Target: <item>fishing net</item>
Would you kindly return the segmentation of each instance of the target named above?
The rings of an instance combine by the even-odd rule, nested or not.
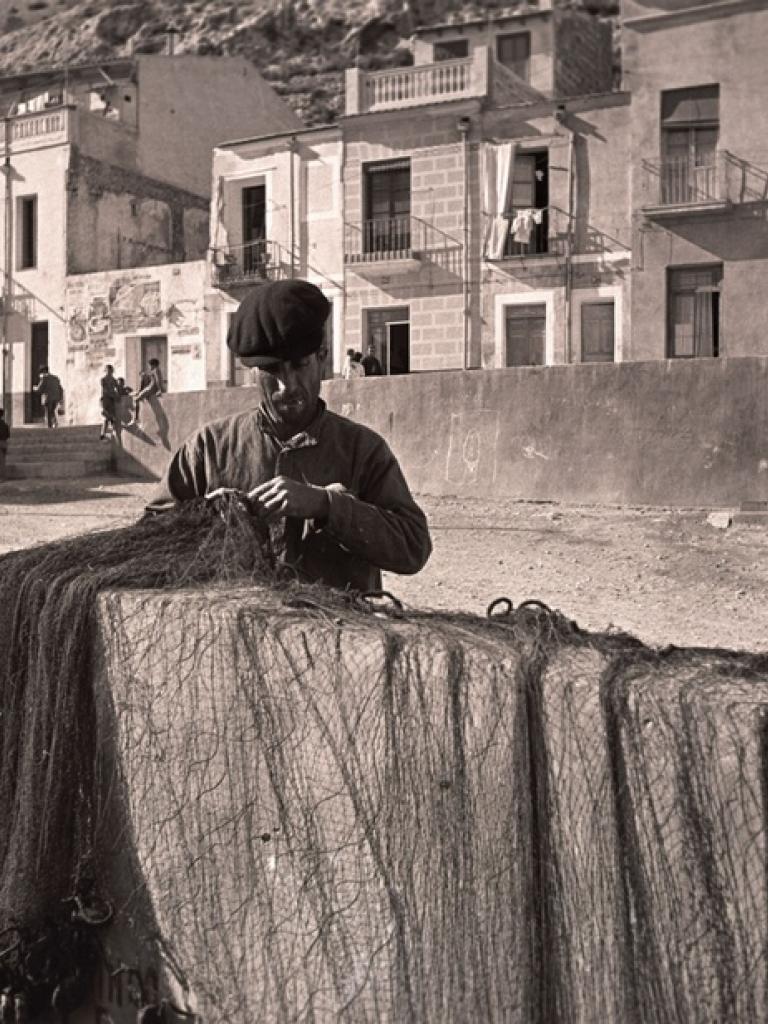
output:
[[[86,1001],[115,1020],[233,1022],[440,1022],[721,1022],[762,1020],[768,1011],[765,738],[768,656],[697,650],[651,651],[626,634],[590,634],[538,603],[494,602],[487,617],[405,611],[396,603],[304,585],[279,570],[267,530],[227,501],[215,509],[198,505],[123,529],[0,558],[0,590],[8,615],[0,632],[2,679],[0,830],[0,989],[31,1017],[52,1004],[64,1012]]]

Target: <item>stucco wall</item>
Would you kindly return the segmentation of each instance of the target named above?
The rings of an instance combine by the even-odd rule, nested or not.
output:
[[[413,489],[420,493],[578,502],[686,506],[734,506],[746,500],[768,501],[768,358],[593,365],[413,375],[409,377],[327,382],[323,391],[331,409],[370,425],[385,436],[400,460]],[[166,448],[155,425],[147,425],[148,441],[125,434],[119,465],[124,471],[162,473],[172,450],[201,423],[258,404],[259,389],[247,388],[166,396],[162,401]]]
[[[264,185],[266,192],[266,239],[275,246],[271,251],[275,276],[290,277],[292,247],[295,252],[295,275],[309,280],[321,288],[333,304],[331,333],[334,343],[333,366],[341,367],[342,307],[343,282],[342,149],[339,130],[297,133],[292,141],[291,135],[214,149],[213,172],[215,192],[211,205],[211,246],[215,249],[233,249],[236,259],[243,241],[242,192],[249,186]],[[210,296],[207,338],[211,354],[209,361],[209,383],[228,381],[229,355],[225,346],[228,318],[243,297],[246,284],[227,288],[224,284]],[[291,172],[294,180],[293,194],[291,190]],[[292,161],[290,145],[295,148]]]
[[[199,195],[209,195],[211,188],[211,153],[214,147],[228,140],[302,127],[302,122],[245,58],[230,58],[184,55],[172,56],[140,55],[136,58],[138,66],[139,98],[138,125],[139,129],[138,152],[139,169],[148,176],[173,182]]]
[[[97,422],[100,414],[100,380],[106,363],[114,364],[116,376],[124,376],[130,387],[137,388],[141,361],[141,337],[166,337],[168,358],[167,385],[169,392],[192,391],[205,387],[204,302],[205,262],[198,261],[184,264],[72,276],[67,279],[67,350],[65,384],[67,391],[67,412],[69,420],[76,423]]]
[[[490,47],[492,53],[496,54],[496,36],[528,31],[531,37],[530,44],[529,84],[545,95],[552,95],[554,87],[554,63],[553,52],[554,26],[552,13],[534,12],[528,16],[522,14],[506,19],[481,23],[471,22],[465,25],[459,24],[432,34],[423,33],[416,37],[413,49],[415,65],[428,64],[434,61],[434,44],[439,41],[466,38],[469,44],[469,56],[479,47]]]
[[[205,257],[207,245],[205,238],[209,205],[205,198],[148,178],[124,167],[91,159],[73,148],[66,194],[68,213],[67,247],[69,272],[75,274],[177,262]]]
[[[755,5],[734,3],[727,17],[711,17],[704,2],[698,18],[688,16],[641,29],[628,27],[624,34],[624,79],[633,96],[631,111],[633,159],[632,202],[636,209],[653,204],[653,183],[642,163],[660,158],[660,111],[662,90],[720,84],[720,126],[718,147],[744,162],[752,180],[768,184],[768,114],[764,100],[768,82],[768,64],[764,56],[768,11]],[[768,353],[768,343],[764,327],[768,306],[765,288],[768,253],[764,203],[741,203],[737,196],[735,204],[719,212],[686,213],[676,217],[651,218],[637,231],[634,245],[637,255],[633,284],[633,322],[632,359],[654,359],[666,356],[666,267],[723,263],[721,298],[721,351],[728,356],[762,355]],[[637,4],[636,14],[651,14],[675,9],[673,3]]]
[[[12,155],[10,172],[7,177],[11,191],[12,215],[12,235],[13,297],[7,322],[6,344],[10,352],[5,362],[7,379],[2,382],[3,401],[10,399],[10,410],[15,424],[24,422],[24,395],[32,385],[29,339],[31,322],[47,322],[49,334],[49,363],[53,372],[62,374],[66,348],[63,298],[66,267],[66,207],[61,198],[69,161],[69,146],[57,145]],[[19,199],[26,196],[37,196],[37,258],[35,268],[20,269],[20,250]],[[5,237],[5,204],[0,202],[0,239]]]

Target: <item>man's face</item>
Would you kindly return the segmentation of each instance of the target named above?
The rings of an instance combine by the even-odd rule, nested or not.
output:
[[[327,353],[322,349],[303,358],[289,362],[281,362],[268,369],[259,369],[265,396],[265,402],[270,410],[276,424],[293,433],[298,432],[307,427],[315,415],[321,387],[323,364]]]

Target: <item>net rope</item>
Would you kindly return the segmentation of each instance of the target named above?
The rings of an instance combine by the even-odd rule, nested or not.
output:
[[[389,595],[342,594],[298,580],[277,565],[267,528],[224,499],[213,508],[203,503],[131,526],[0,557],[0,605],[9,611],[0,626],[0,894],[0,1013],[31,1020],[51,1006],[64,1013],[90,1000],[135,1009],[139,1021],[190,1019],[207,1022],[425,1022],[752,1022],[768,1015],[766,780],[768,655],[705,649],[652,650],[622,632],[590,633],[538,602],[493,601],[486,617],[407,610]]]

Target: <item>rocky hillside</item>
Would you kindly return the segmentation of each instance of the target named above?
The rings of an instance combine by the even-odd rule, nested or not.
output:
[[[309,124],[332,121],[342,108],[343,69],[353,64],[369,69],[410,63],[408,37],[417,25],[515,9],[492,2],[463,3],[459,0],[223,0],[151,0],[106,4],[98,0],[0,0],[0,73],[15,73],[28,68],[109,58],[135,52],[162,52],[167,46],[169,30],[173,30],[176,53],[244,54]],[[602,17],[615,16],[618,0],[564,0],[564,5],[580,8]]]

